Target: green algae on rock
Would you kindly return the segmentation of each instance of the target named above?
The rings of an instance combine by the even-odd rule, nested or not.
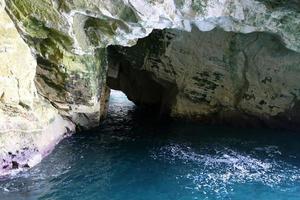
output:
[[[31,167],[36,164],[53,149],[54,145],[63,138],[65,133],[69,134],[76,129],[73,123],[62,118],[51,104],[38,95],[34,82],[37,63],[28,46],[22,39],[10,18],[4,10],[4,2],[0,0],[0,58],[1,62],[0,69],[0,94],[1,92],[0,106],[0,176],[9,173],[12,169],[17,170],[24,168]]]
[[[109,77],[119,80],[118,75],[124,76],[121,82],[109,82],[110,86],[120,88],[139,104],[136,94],[142,95],[142,103],[161,104],[174,115],[180,115],[184,117],[197,116],[206,117],[218,113],[222,116],[237,112],[267,120],[276,117],[280,119],[298,118],[298,76],[300,44],[300,15],[298,7],[294,7],[296,1],[290,1],[260,0],[99,0],[0,0],[1,11],[0,50],[1,61],[0,82],[0,122],[0,131],[7,130],[6,126],[19,127],[27,132],[38,129],[42,139],[47,136],[45,127],[58,127],[57,141],[64,132],[74,131],[74,125],[86,129],[98,126],[107,109],[107,102],[109,91],[106,81],[108,62],[110,62]],[[156,32],[147,39],[139,42],[137,46],[125,52],[116,50],[118,57],[108,57],[107,49],[108,45],[134,46],[139,39],[147,37],[155,29],[168,31]],[[9,134],[1,134],[4,147]],[[119,74],[118,62],[127,70]],[[197,31],[191,27],[196,27],[201,31],[212,31],[206,33]],[[36,139],[32,139],[32,146],[36,146]],[[18,131],[7,131],[18,136]],[[186,43],[179,40],[188,37]],[[135,92],[127,88],[139,88]],[[33,137],[28,133],[28,139]],[[25,136],[19,134],[20,139]]]

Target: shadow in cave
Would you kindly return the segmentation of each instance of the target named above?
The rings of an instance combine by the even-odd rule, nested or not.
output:
[[[163,143],[171,139],[175,141],[185,139],[184,143],[192,144],[198,140],[218,140],[223,138],[232,139],[237,139],[243,141],[254,140],[258,138],[268,141],[271,137],[275,141],[281,141],[283,136],[288,132],[286,131],[282,132],[281,130],[268,129],[264,127],[254,127],[246,129],[242,127],[233,127],[232,125],[203,123],[204,122],[186,120],[170,117],[166,115],[161,115],[156,111],[150,109],[143,106],[138,106],[128,99],[126,95],[121,91],[111,89],[111,95],[110,95],[108,112],[106,118],[98,128],[88,131],[90,133],[84,136],[87,137],[122,137],[128,137],[134,140],[144,138],[145,140],[154,139]],[[290,136],[296,137],[298,133],[293,132],[289,132]]]
[[[253,145],[258,145],[257,143],[267,144],[276,146],[285,143],[289,143],[294,148],[298,146],[299,133],[262,128],[250,128],[246,129],[239,127],[231,127],[233,126],[204,124],[196,121],[181,120],[165,117],[158,117],[157,113],[146,110],[142,107],[136,105],[131,101],[127,97],[122,91],[115,90],[111,90],[107,117],[100,126],[92,130],[82,132],[74,136],[75,140],[79,138],[82,140],[88,139],[109,149],[119,145],[123,145],[131,151],[144,151],[153,146],[160,145],[160,146],[173,144],[177,145],[186,145],[196,149],[203,144],[214,147],[214,146],[224,142],[232,148],[239,147],[242,141],[249,141],[244,144],[247,146],[252,143],[251,141],[255,141]],[[285,137],[287,133],[291,137]],[[290,138],[294,138],[292,141]]]
[[[247,34],[239,34],[231,32],[226,32],[217,28],[208,32],[202,32],[194,28],[190,32],[178,31],[169,29],[161,30],[154,30],[148,37],[138,40],[136,45],[129,47],[115,45],[107,47],[108,63],[107,83],[110,88],[123,91],[132,102],[141,107],[177,118],[202,122],[203,124],[226,125],[237,127],[264,127],[293,130],[299,130],[299,111],[297,99],[293,90],[298,90],[298,78],[295,74],[298,64],[299,54],[284,47],[281,39],[272,34],[255,32]],[[279,102],[288,102],[293,99],[292,104],[285,105]],[[288,81],[283,77],[292,77]]]
[[[102,123],[100,127],[106,127],[115,131],[118,130],[127,130],[136,127],[141,126],[148,127],[155,126],[159,126],[163,124],[167,124],[172,121],[167,115],[161,114],[159,110],[154,107],[149,107],[141,105],[137,105],[133,102],[129,100],[127,96],[122,91],[116,90],[111,89],[109,101],[109,105],[106,118]]]
[[[178,193],[186,195],[188,199],[197,199],[192,197],[194,194],[200,196],[215,195],[217,189],[225,189],[225,193],[221,193],[222,197],[232,196],[231,188],[244,193],[243,189],[237,188],[246,185],[251,185],[251,190],[255,188],[255,184],[274,194],[273,188],[284,188],[283,194],[286,195],[286,189],[298,184],[300,171],[299,154],[299,134],[292,137],[286,137],[286,132],[280,133],[269,130],[259,130],[223,128],[182,122],[171,123],[151,124],[152,117],[147,120],[149,116],[127,99],[126,95],[119,91],[112,90],[108,117],[98,129],[75,135],[61,142],[52,154],[43,160],[43,162],[25,174],[14,179],[0,182],[0,196],[4,199],[12,200],[36,197],[31,199],[49,199],[55,194],[55,198],[64,199],[93,199],[96,193],[102,199],[140,199],[141,193],[138,191],[147,191],[141,194],[148,199],[161,199],[159,191],[164,191],[172,195],[175,189]],[[190,185],[195,187],[199,185],[204,187],[205,195],[195,189],[191,193]],[[230,172],[230,179],[223,178]],[[128,198],[127,194],[132,194],[133,198]],[[4,188],[13,192],[3,191]]]
[[[140,110],[146,113],[146,115],[151,115],[155,118],[166,118],[171,113],[170,109],[175,102],[178,91],[177,85],[171,80],[161,79],[154,73],[143,69],[144,64],[147,51],[140,51],[141,45],[148,49],[154,49],[158,52],[163,51],[162,47],[164,43],[159,38],[163,37],[163,32],[158,30],[154,30],[155,33],[143,40],[139,40],[136,45],[129,48],[111,45],[107,48],[108,56],[108,65],[107,84],[111,89],[123,91],[127,95],[128,99],[136,104]],[[159,67],[155,65],[155,60],[152,66],[153,70],[159,70]],[[157,62],[159,62],[159,57],[157,57]]]

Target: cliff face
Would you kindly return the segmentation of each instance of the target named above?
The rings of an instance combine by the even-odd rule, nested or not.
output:
[[[25,166],[37,154],[40,158],[66,134],[75,130],[74,125],[83,128],[98,126],[101,116],[105,115],[109,93],[106,83],[107,68],[109,63],[109,85],[123,90],[137,103],[155,104],[175,116],[205,119],[217,114],[219,119],[230,119],[235,113],[271,121],[275,118],[287,120],[297,123],[298,77],[300,42],[300,15],[297,1],[259,0],[100,0],[0,0],[1,9],[0,42],[0,144],[0,161],[0,173],[16,167],[16,162],[21,166]],[[166,28],[169,30],[153,33],[149,38],[140,41],[138,45],[130,49],[119,47],[111,48],[106,52],[109,45],[134,46],[138,39],[147,37],[153,30]]]
[[[49,153],[56,143],[63,138],[64,134],[72,132],[75,128],[73,123],[63,119],[53,107],[46,101],[38,95],[34,82],[37,63],[29,48],[21,37],[12,21],[4,10],[4,2],[0,1],[0,85],[0,175],[9,173],[11,169],[19,169],[31,167],[40,161],[42,157]]]

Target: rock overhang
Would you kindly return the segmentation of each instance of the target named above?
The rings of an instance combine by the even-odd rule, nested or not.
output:
[[[299,118],[296,112],[298,108],[298,95],[297,74],[299,64],[295,63],[281,68],[276,65],[281,62],[277,59],[285,54],[285,62],[295,61],[300,50],[300,14],[297,0],[166,0],[75,0],[71,1],[63,0],[0,0],[1,8],[5,7],[5,14],[9,16],[14,23],[8,23],[14,28],[16,27],[19,33],[27,45],[27,53],[32,60],[36,59],[31,66],[29,74],[35,74],[34,80],[29,80],[32,87],[26,91],[31,94],[24,97],[27,101],[15,106],[28,115],[29,120],[25,128],[45,126],[52,127],[55,119],[59,119],[60,134],[56,136],[58,141],[62,138],[64,133],[75,129],[74,124],[87,129],[98,125],[107,108],[107,101],[109,94],[106,83],[108,63],[106,48],[110,45],[134,46],[139,39],[149,36],[155,30],[169,29],[192,32],[194,27],[208,34],[216,35],[215,29],[222,29],[221,35],[231,37],[232,33],[257,34],[257,32],[274,34],[279,38],[273,46],[278,46],[280,42],[292,51],[284,50],[280,45],[278,57],[273,59],[268,55],[258,62],[270,62],[282,74],[273,74],[277,82],[284,82],[286,76],[289,78],[284,85],[274,87],[270,82],[270,72],[264,68],[256,71],[263,73],[264,77],[257,77],[254,69],[238,71],[236,78],[243,83],[235,82],[241,93],[245,93],[247,88],[256,88],[256,92],[267,91],[277,95],[274,100],[270,95],[264,100],[250,104],[241,103],[243,111],[248,112],[264,113],[264,117],[268,118],[270,113],[265,114],[267,109],[273,110],[277,115],[279,110],[285,110],[279,119]],[[188,98],[192,99],[199,98],[205,101],[213,95],[203,96],[203,91],[191,92],[180,93],[185,97],[175,95],[182,89],[174,77],[158,79],[146,73],[147,78],[165,99],[173,97],[178,104],[176,112],[192,114],[193,110],[187,107],[194,108],[199,111],[216,112],[208,106],[203,104],[199,107],[192,103],[186,104],[182,99]],[[211,77],[207,78],[207,72],[200,73],[199,77],[191,77],[191,80],[215,90],[219,86],[215,82],[220,80],[219,74],[214,74],[214,68]],[[228,60],[234,60],[237,56],[244,62],[239,65],[244,66],[248,59],[246,51],[236,54],[229,50]],[[18,113],[7,113],[1,117],[6,121],[13,121],[12,126],[17,127],[24,125],[14,118]],[[225,93],[224,102],[228,104],[236,101],[227,100],[239,92],[234,91]],[[28,134],[28,138],[33,146],[40,144],[40,139]],[[12,133],[21,141],[25,141],[24,134]],[[24,86],[28,83],[22,79],[20,83],[14,80],[13,84]],[[49,136],[41,129],[39,134],[42,139]],[[269,105],[270,101],[284,106],[278,108],[274,105]],[[244,81],[249,77],[253,78],[252,85]],[[244,102],[242,97],[232,98],[239,102]],[[30,121],[31,117],[35,118],[41,118],[42,122],[38,120]],[[4,96],[0,92],[0,105]],[[246,94],[247,98],[253,98],[253,94]],[[28,112],[28,105],[35,108]],[[171,91],[170,96],[163,96]],[[217,101],[213,100],[212,104],[216,105]],[[0,111],[6,111],[0,106]],[[48,134],[54,134],[52,129]],[[235,47],[234,41],[230,46]],[[8,102],[4,107],[13,102]],[[287,57],[286,54],[294,54]],[[265,39],[274,38],[269,36]],[[149,92],[148,97],[152,98]],[[265,48],[274,48],[269,46]],[[207,47],[212,49],[216,47]]]

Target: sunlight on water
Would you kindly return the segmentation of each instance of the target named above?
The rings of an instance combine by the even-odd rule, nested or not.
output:
[[[299,134],[288,132],[260,129],[238,129],[222,127],[212,127],[191,123],[154,119],[142,110],[140,110],[119,91],[112,91],[108,116],[107,120],[97,129],[75,135],[65,140],[39,165],[27,171],[11,177],[7,177],[0,180],[0,200],[33,200],[37,199],[44,200],[88,200],[92,199],[111,200],[179,200],[207,199],[258,200],[296,200],[300,199],[300,138]]]
[[[122,108],[123,109],[127,110],[133,107],[134,107],[134,103],[128,100],[126,95],[123,92],[115,90],[111,90],[110,105],[111,107],[117,107],[115,106],[119,107],[118,106]],[[115,108],[111,108],[113,109]]]
[[[197,149],[198,153],[188,146],[176,144],[172,144],[159,148],[159,150],[152,153],[152,158],[171,162],[170,164],[178,162],[183,165],[191,167],[192,170],[190,172],[180,176],[179,178],[187,178],[193,183],[193,187],[187,189],[196,190],[205,194],[211,193],[221,198],[234,190],[235,184],[252,183],[257,183],[265,185],[271,188],[275,188],[283,191],[287,191],[286,188],[281,188],[282,184],[289,183],[293,183],[296,181],[300,182],[300,168],[289,164],[279,159],[275,161],[274,156],[281,155],[281,153],[276,146],[256,147],[250,154],[242,153],[227,147],[222,147],[221,144],[209,149],[205,148]],[[261,153],[266,155],[263,157],[256,154]],[[205,153],[207,152],[212,152],[209,154]]]

